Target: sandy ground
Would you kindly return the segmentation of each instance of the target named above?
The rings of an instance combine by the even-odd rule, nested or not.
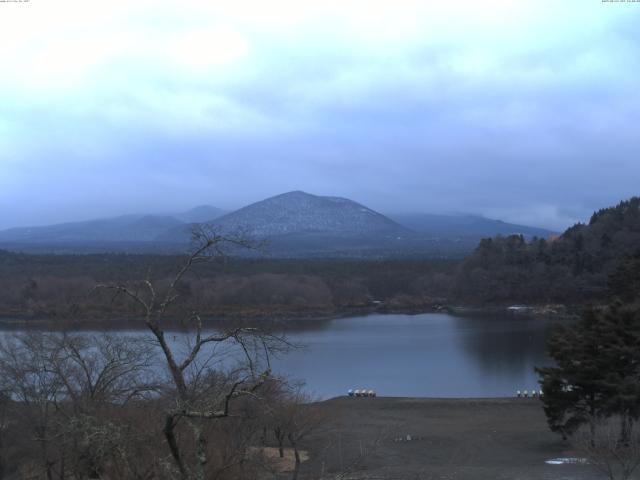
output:
[[[588,465],[573,464],[551,465],[544,462],[559,457],[576,457],[569,445],[548,430],[540,402],[536,399],[457,399],[359,398],[339,397],[318,404],[328,417],[334,419],[334,426],[314,433],[305,442],[310,448],[313,457],[302,465],[305,478],[334,478],[341,472],[348,472],[343,478],[446,480],[461,479],[578,480],[586,480],[604,478]]]

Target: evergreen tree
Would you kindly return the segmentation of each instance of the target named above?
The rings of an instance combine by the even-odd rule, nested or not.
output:
[[[544,395],[542,399],[550,430],[561,434],[565,438],[573,433],[577,428],[586,423],[594,424],[595,420],[603,414],[606,402],[606,391],[600,354],[604,346],[602,342],[602,325],[593,311],[586,313],[580,321],[573,325],[558,327],[548,341],[548,352],[555,361],[556,367],[536,368],[541,378],[540,382]]]
[[[602,342],[604,346],[601,353],[600,361],[605,369],[604,378],[604,388],[608,393],[606,400],[605,411],[608,416],[617,415],[621,418],[621,440],[627,442],[631,424],[640,417],[640,311],[616,304],[600,315],[600,320],[603,324]]]
[[[623,302],[630,303],[636,300],[640,297],[640,250],[637,250],[634,254],[626,256],[621,260],[616,268],[609,277],[609,286],[611,294],[619,300]]]
[[[560,328],[553,334],[548,343],[549,353],[556,363],[555,367],[537,369],[544,394],[543,399],[544,408],[551,430],[561,433],[564,439],[582,425],[588,423],[594,431],[596,420],[616,415],[621,418],[620,437],[625,442],[631,426],[640,416],[640,312],[616,304],[601,312],[588,311],[575,325]]]

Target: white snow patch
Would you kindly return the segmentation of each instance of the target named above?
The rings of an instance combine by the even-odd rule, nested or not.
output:
[[[563,457],[559,458],[556,458],[548,460],[545,461],[546,464],[554,465],[571,464],[583,464],[587,463],[587,459],[583,458]]]

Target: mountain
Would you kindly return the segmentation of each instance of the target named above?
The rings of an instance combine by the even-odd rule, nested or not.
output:
[[[181,212],[172,216],[185,223],[208,223],[225,214],[226,212],[218,208],[208,205],[202,205],[193,208],[185,212]]]
[[[92,248],[97,248],[98,244],[104,246],[108,244],[121,243],[117,250],[132,250],[129,244],[144,242],[163,242],[162,237],[168,232],[176,229],[187,230],[194,224],[210,222],[222,215],[225,211],[209,205],[201,205],[186,211],[171,215],[127,215],[76,222],[70,222],[46,226],[26,227],[16,228],[0,231],[0,242],[5,244],[72,245],[79,247],[84,247],[91,243]],[[108,245],[111,250],[116,245]],[[139,252],[139,246],[133,249]]]
[[[407,227],[416,232],[433,237],[445,238],[472,237],[482,238],[503,235],[521,234],[526,237],[539,237],[546,238],[556,233],[552,231],[541,228],[512,224],[501,221],[473,215],[450,215],[428,214],[393,214],[387,216],[398,223]]]
[[[403,239],[412,236],[411,231],[370,208],[345,198],[314,195],[299,191],[293,191],[275,196],[249,205],[219,218],[212,222],[218,231],[232,233],[240,232],[254,238],[267,241],[269,254],[276,256],[350,256],[354,257],[371,255],[374,250],[378,253],[395,251],[404,249]],[[174,228],[159,236],[158,240],[175,243],[188,241],[193,224],[186,224]]]
[[[71,253],[108,251],[165,253],[184,251],[189,243],[193,227],[201,223],[211,223],[221,232],[241,232],[268,243],[267,251],[273,256],[286,257],[322,256],[359,258],[367,256],[384,257],[402,256],[461,257],[471,252],[483,237],[519,233],[529,239],[533,236],[548,237],[552,232],[546,230],[510,224],[477,216],[415,215],[395,215],[391,218],[347,198],[314,195],[300,191],[293,191],[262,200],[226,214],[212,206],[204,205],[173,215],[132,215],[39,227],[16,228],[0,232],[0,248],[27,251]]]
[[[247,229],[252,235],[268,237],[282,235],[318,233],[327,234],[344,234],[399,233],[406,232],[406,228],[379,213],[351,200],[338,197],[318,196],[299,191],[294,191],[265,199],[218,218],[214,223],[226,230]]]
[[[65,223],[46,226],[16,228],[0,231],[0,242],[51,244],[72,244],[115,242],[144,242],[153,241],[163,232],[182,224],[180,220],[169,216],[149,215],[124,215],[117,217],[78,222]]]

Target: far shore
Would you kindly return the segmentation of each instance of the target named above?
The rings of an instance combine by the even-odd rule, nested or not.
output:
[[[416,315],[434,313],[444,313],[461,317],[509,316],[516,318],[541,318],[561,321],[576,319],[580,306],[548,305],[494,305],[490,306],[458,305],[391,306],[381,303],[368,306],[348,308],[333,311],[315,310],[284,310],[269,312],[258,309],[225,309],[224,313],[216,313],[203,316],[203,326],[213,328],[233,324],[254,324],[267,325],[276,329],[299,329],[308,327],[310,322],[325,322],[343,318],[380,314]],[[43,313],[33,313],[6,312],[0,314],[0,330],[21,330],[26,329],[43,330],[47,329],[60,330],[113,330],[144,329],[143,319],[139,317],[127,317],[115,319],[104,318],[104,316],[88,317],[84,319],[72,318],[62,315],[47,315]],[[185,326],[178,321],[167,320],[169,330],[184,330]]]

